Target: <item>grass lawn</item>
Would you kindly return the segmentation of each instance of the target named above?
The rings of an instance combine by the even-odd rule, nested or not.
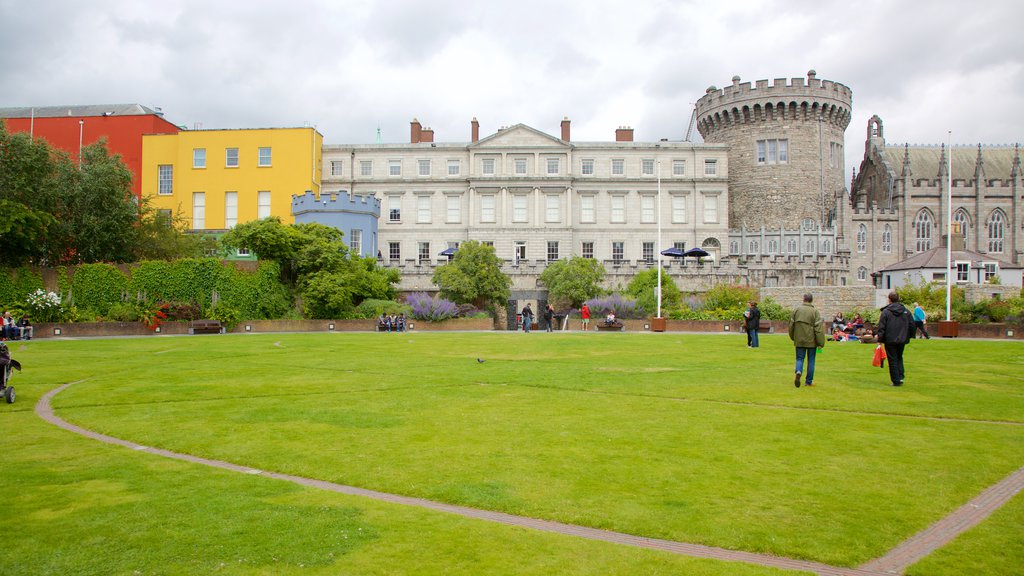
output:
[[[52,428],[29,413],[37,397],[57,385],[81,380],[53,400],[59,416],[84,427],[144,444],[270,470],[488,509],[655,537],[852,566],[879,556],[1024,464],[1024,346],[1017,342],[921,340],[908,346],[906,387],[888,388],[887,371],[869,366],[873,346],[831,343],[819,360],[814,389],[792,387],[792,347],[784,336],[764,336],[760,350],[746,349],[742,335],[619,334],[419,333],[413,334],[285,334],[30,342],[11,349],[27,370],[15,378],[20,402],[0,409],[0,423],[8,439],[4,464],[14,463],[15,506],[0,507],[0,526],[8,536],[0,556],[0,574],[64,573],[60,566],[76,566],[79,540],[115,545],[104,562],[118,568],[75,573],[195,573],[215,567],[250,575],[320,567],[326,573],[603,573],[770,574],[766,569],[694,560],[532,532],[295,487],[110,447]],[[978,574],[978,555],[1004,555],[981,565],[989,575],[1023,564],[1020,499],[911,571],[916,574]]]

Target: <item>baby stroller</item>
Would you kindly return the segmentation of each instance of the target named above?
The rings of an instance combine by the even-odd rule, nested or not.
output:
[[[15,388],[7,384],[15,368],[20,372],[22,368],[19,362],[11,358],[6,343],[0,342],[0,393],[8,404],[13,404],[16,398]]]

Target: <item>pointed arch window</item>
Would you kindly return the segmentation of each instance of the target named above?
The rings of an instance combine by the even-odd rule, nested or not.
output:
[[[932,240],[933,220],[930,213],[926,210],[920,210],[916,216],[913,224],[915,236],[915,252],[922,252],[931,249],[932,245]]]
[[[884,227],[882,235],[882,252],[887,253],[892,253],[892,227],[887,223]]]
[[[1002,253],[1004,249],[1005,218],[1001,210],[996,210],[991,215],[987,221],[986,226],[988,233],[988,252],[993,253]]]
[[[867,268],[863,266],[862,266],[858,268],[857,273],[857,279],[862,281],[867,279]]]
[[[952,221],[955,225],[959,227],[959,232],[965,240],[965,249],[970,249],[968,243],[970,236],[969,229],[970,231],[970,219],[965,209],[961,208],[954,213]]]
[[[856,244],[858,253],[866,253],[866,246],[867,228],[865,224],[860,224],[856,236]]]

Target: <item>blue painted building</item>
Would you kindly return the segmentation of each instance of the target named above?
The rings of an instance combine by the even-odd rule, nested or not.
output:
[[[361,256],[376,258],[378,254],[378,221],[380,214],[380,200],[371,196],[351,196],[345,189],[334,192],[322,192],[319,197],[308,191],[302,195],[292,195],[292,213],[295,223],[318,223],[337,228],[344,232],[344,240],[352,252]]]

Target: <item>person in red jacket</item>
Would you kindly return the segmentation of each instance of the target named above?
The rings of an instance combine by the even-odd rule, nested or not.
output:
[[[590,314],[590,310],[586,303],[584,303],[581,309],[582,323],[583,331],[587,331],[589,328]]]

